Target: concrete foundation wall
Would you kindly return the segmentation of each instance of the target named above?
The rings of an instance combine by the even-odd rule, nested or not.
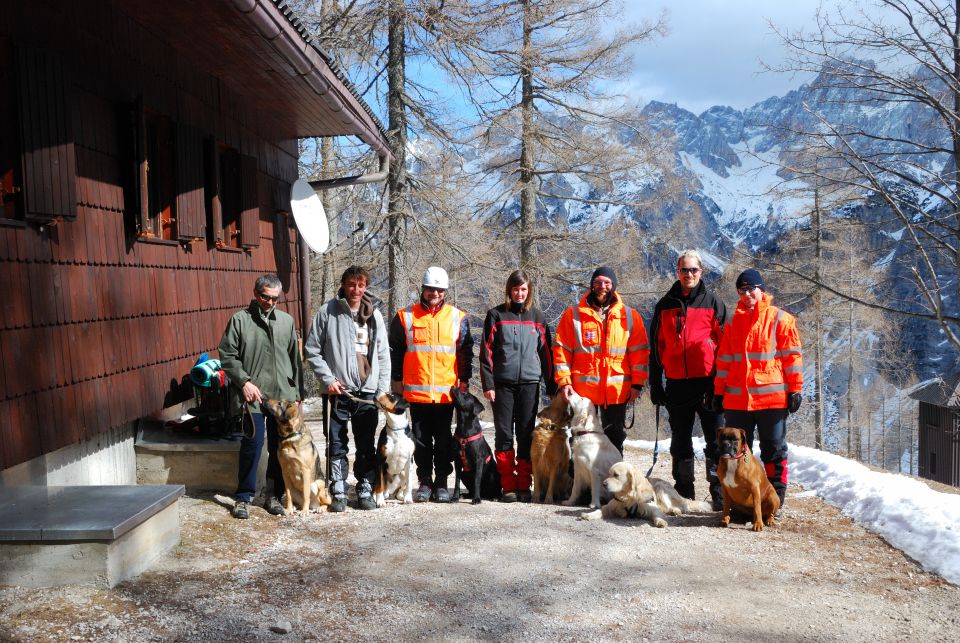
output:
[[[114,485],[136,484],[136,456],[134,448],[135,423],[128,423],[100,433],[96,437],[71,445],[0,472],[0,486],[25,485]]]

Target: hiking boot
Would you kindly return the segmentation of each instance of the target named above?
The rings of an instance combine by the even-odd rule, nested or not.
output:
[[[272,515],[279,516],[286,516],[286,510],[275,496],[271,496],[264,502],[264,509]]]
[[[524,503],[530,503],[532,500],[532,492],[528,489],[522,489],[517,492],[517,498],[519,502]]]
[[[502,494],[499,501],[503,503],[513,503],[518,501],[518,497],[516,492],[511,491]]]
[[[344,512],[346,508],[346,499],[343,497],[335,497],[329,507],[329,511],[335,513]]]
[[[360,510],[373,510],[377,508],[376,502],[374,500],[371,496],[365,496],[358,499],[357,508]]]
[[[450,503],[450,495],[446,485],[446,479],[436,481],[434,486],[432,500],[438,503]]]
[[[421,481],[419,486],[414,495],[414,502],[418,503],[426,502],[431,499],[432,487],[429,482]]]
[[[249,519],[249,514],[248,503],[243,501],[236,501],[234,506],[231,511],[232,516],[237,519]]]

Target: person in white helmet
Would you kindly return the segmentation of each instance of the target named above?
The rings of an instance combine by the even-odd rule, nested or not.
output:
[[[472,374],[473,342],[466,313],[446,303],[445,298],[450,283],[445,269],[432,266],[424,272],[420,301],[398,312],[392,321],[389,336],[393,391],[404,396],[410,405],[415,447],[414,455],[419,483],[414,502],[449,502],[450,497],[446,479],[452,472],[451,449],[452,435],[451,426],[454,408],[450,391],[454,385],[466,392]]]

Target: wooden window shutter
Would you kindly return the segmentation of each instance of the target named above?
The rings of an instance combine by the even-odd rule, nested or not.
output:
[[[207,204],[210,214],[210,228],[213,233],[213,241],[219,248],[224,242],[222,208],[222,195],[221,191],[219,146],[215,139],[209,138],[206,142],[206,156],[208,163],[208,174],[207,183],[209,190],[207,197]]]
[[[69,85],[62,59],[51,53],[21,46],[17,55],[18,62],[17,69],[24,192],[24,215],[27,220],[46,223],[59,218],[74,220],[77,214],[76,191],[76,163],[71,124]]]
[[[179,240],[189,240],[204,238],[205,218],[204,189],[204,154],[203,139],[199,130],[178,122],[177,129],[177,204],[176,208],[177,216],[176,232]]]
[[[259,216],[259,203],[257,165],[257,160],[254,156],[241,155],[241,182],[242,186],[241,205],[240,244],[244,247],[256,247],[260,245]]]

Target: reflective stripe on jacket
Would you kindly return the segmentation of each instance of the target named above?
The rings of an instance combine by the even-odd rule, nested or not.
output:
[[[422,304],[417,303],[397,312],[396,321],[403,339],[396,338],[391,332],[391,352],[397,354],[402,353],[402,376],[404,397],[408,402],[431,403],[452,403],[450,389],[460,381],[468,381],[472,370],[472,341],[465,313],[453,306],[444,304],[434,313],[429,312]]]
[[[555,377],[558,386],[572,385],[578,394],[599,405],[618,404],[627,402],[631,386],[641,387],[647,382],[649,346],[646,330],[638,311],[624,305],[618,293],[613,292],[614,301],[608,311],[606,322],[601,319],[600,313],[587,302],[587,295],[582,298],[577,306],[569,308],[564,312],[557,327],[553,346]]]
[[[481,384],[484,391],[493,390],[496,384],[534,383],[544,379],[548,389],[553,389],[551,344],[551,335],[540,309],[533,307],[525,312],[517,305],[501,304],[487,312],[480,349],[480,366]]]
[[[801,392],[803,381],[801,344],[794,317],[773,305],[771,296],[766,293],[751,312],[739,304],[731,320],[724,328],[717,357],[717,371],[715,381],[715,394],[724,396],[723,405],[725,409],[750,411],[766,409],[787,408],[787,392]]]

